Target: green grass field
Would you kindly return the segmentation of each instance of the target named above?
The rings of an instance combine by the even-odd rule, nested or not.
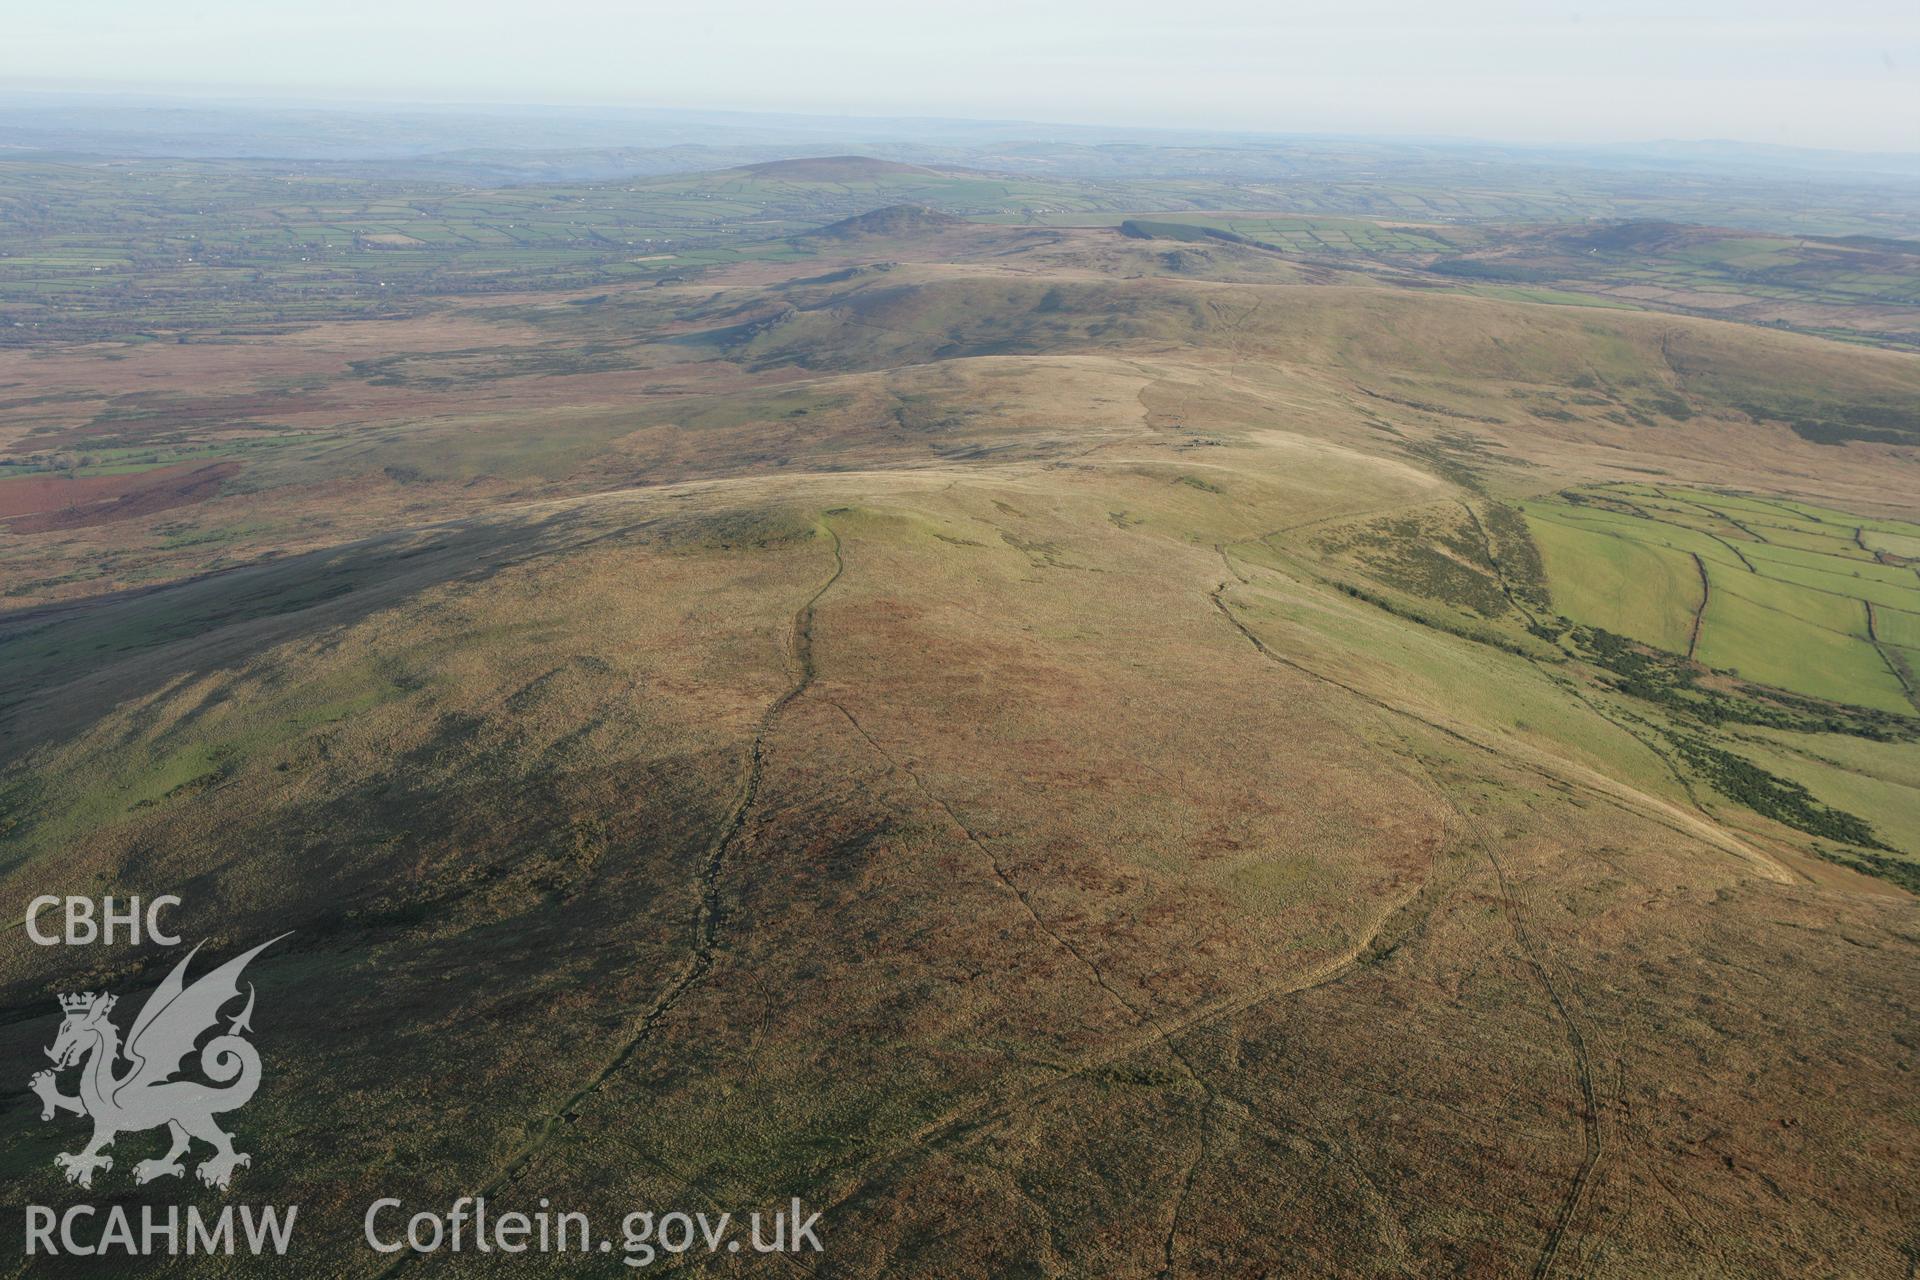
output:
[[[1650,485],[1615,484],[1581,488],[1524,504],[1543,558],[1556,608],[1578,623],[1599,627],[1764,685],[1900,715],[1920,709],[1904,653],[1920,641],[1920,572],[1893,548],[1920,544],[1920,526],[1857,517],[1831,509],[1756,497]]]
[[[1663,649],[1683,653],[1688,649],[1695,610],[1702,600],[1698,573],[1690,556],[1657,541],[1636,539],[1616,530],[1590,527],[1577,509],[1567,508],[1564,515],[1545,504],[1531,503],[1525,508],[1550,581],[1555,603],[1568,616]]]

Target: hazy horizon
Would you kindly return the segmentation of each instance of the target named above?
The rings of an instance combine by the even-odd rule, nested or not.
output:
[[[1233,4],[1183,22],[1147,5],[1070,3],[1038,13],[995,2],[960,13],[910,13],[861,0],[803,13],[753,0],[728,0],[697,12],[640,13],[604,0],[558,0],[532,25],[503,0],[426,0],[403,8],[349,0],[318,14],[207,0],[189,25],[123,0],[21,16],[0,63],[0,86],[23,92],[265,98],[317,105],[674,110],[1035,123],[1102,128],[1439,139],[1533,145],[1632,145],[1671,141],[1720,141],[1862,152],[1914,152],[1911,123],[1920,104],[1920,13],[1896,4],[1849,0],[1808,16],[1790,4],[1658,6],[1636,2],[1598,14],[1479,0],[1440,13],[1400,0],[1366,6]]]
[[[9,98],[142,107],[161,102],[191,107],[232,109],[247,105],[277,111],[331,111],[377,115],[411,112],[510,116],[548,112],[570,120],[612,119],[620,113],[736,117],[742,122],[786,120],[859,124],[938,124],[1069,130],[1092,134],[1232,137],[1498,147],[1552,151],[1655,149],[1665,146],[1820,152],[1840,155],[1920,157],[1920,144],[1879,146],[1771,142],[1740,137],[1679,134],[1602,136],[1589,139],[1541,139],[1492,134],[1406,130],[1287,129],[1046,119],[1019,115],[839,112],[770,106],[757,108],[629,102],[593,99],[480,98],[453,94],[442,98],[364,93],[277,92],[270,86],[207,86],[152,84],[95,84],[82,81],[17,82],[0,90],[0,108]]]

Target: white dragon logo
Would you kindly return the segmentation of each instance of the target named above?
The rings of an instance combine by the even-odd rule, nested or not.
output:
[[[142,1006],[122,1050],[119,1030],[109,1018],[117,997],[89,992],[59,997],[65,1017],[48,1054],[56,1066],[34,1074],[29,1087],[42,1099],[42,1121],[62,1111],[89,1116],[95,1125],[92,1139],[81,1152],[55,1156],[68,1181],[90,1188],[95,1170],[110,1171],[114,1162],[102,1152],[121,1133],[168,1126],[172,1147],[163,1158],[139,1161],[134,1170],[136,1183],[185,1173],[180,1160],[196,1137],[216,1149],[195,1171],[202,1184],[226,1190],[236,1168],[251,1165],[250,1155],[234,1150],[232,1139],[212,1117],[241,1107],[253,1097],[262,1076],[258,1051],[241,1034],[249,1031],[254,999],[250,983],[245,1008],[230,1020],[228,1031],[209,1040],[199,1052],[200,1071],[211,1083],[176,1078],[203,1033],[217,1025],[221,1008],[239,996],[238,979],[245,966],[277,937],[186,985],[185,973],[199,946],[180,961]],[[77,1097],[60,1094],[55,1073],[84,1062]],[[129,1067],[116,1076],[116,1065],[124,1055]]]

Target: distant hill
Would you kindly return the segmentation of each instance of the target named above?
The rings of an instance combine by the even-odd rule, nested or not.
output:
[[[1739,234],[1718,229],[1697,227],[1661,220],[1631,220],[1613,224],[1594,231],[1562,236],[1561,242],[1575,250],[1594,249],[1604,252],[1643,252],[1670,245],[1683,239],[1710,236],[1721,238]]]
[[[931,176],[935,171],[923,167],[854,155],[844,155],[772,161],[741,166],[737,171],[757,178],[808,181],[862,181],[907,175]]]
[[[1122,221],[1119,228],[1122,235],[1132,239],[1173,240],[1192,243],[1210,240],[1243,245],[1258,245],[1255,241],[1231,231],[1205,226],[1174,222],[1133,219]]]
[[[938,232],[966,225],[965,220],[925,206],[910,204],[897,204],[856,215],[806,233],[807,238],[849,240],[867,238],[893,238]]]

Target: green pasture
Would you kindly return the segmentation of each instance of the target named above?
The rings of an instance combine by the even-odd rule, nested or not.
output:
[[[1837,510],[1788,500],[1642,484],[1585,486],[1524,504],[1556,609],[1578,624],[1599,627],[1669,652],[1688,654],[1708,667],[1765,685],[1864,708],[1909,715],[1920,707],[1909,684],[1914,646],[1920,645],[1920,575],[1896,548],[1920,545],[1920,526],[1885,520],[1864,520]]]
[[[1669,651],[1686,652],[1694,611],[1700,601],[1699,574],[1690,556],[1653,540],[1640,540],[1578,520],[1578,513],[1570,510],[1564,515],[1544,504],[1528,503],[1524,508],[1541,555],[1555,606],[1571,618]]]

